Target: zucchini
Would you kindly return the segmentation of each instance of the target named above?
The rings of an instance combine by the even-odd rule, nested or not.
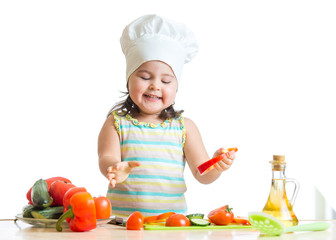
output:
[[[204,219],[197,218],[194,218],[190,219],[191,224],[197,226],[205,226],[210,225],[210,222],[208,220]]]
[[[204,214],[200,213],[196,213],[192,214],[189,214],[185,216],[190,220],[193,219],[203,219],[204,218]]]
[[[33,216],[31,214],[32,210],[33,212],[34,206],[29,204],[25,206],[24,206],[22,210],[23,212],[23,217],[28,218],[32,218]]]
[[[34,206],[34,207],[42,209],[48,207],[52,204],[53,200],[48,191],[48,185],[45,180],[41,179],[38,179],[34,184],[32,188],[31,195],[32,202]]]
[[[48,207],[42,210],[35,210],[31,211],[31,215],[35,218],[40,219],[58,219],[63,213],[63,206],[56,206],[54,207]]]
[[[33,217],[33,218],[40,219],[48,219],[46,217],[41,214],[37,211],[32,211],[31,214]]]

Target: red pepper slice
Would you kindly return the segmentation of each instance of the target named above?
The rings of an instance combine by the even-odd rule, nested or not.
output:
[[[248,219],[247,217],[243,217],[237,216],[238,217],[234,217],[233,222],[233,223],[237,223],[243,225],[251,225],[251,224]]]
[[[64,213],[62,215],[58,220],[56,226],[57,231],[62,231],[61,223],[66,219],[70,218],[69,226],[72,231],[80,232],[92,230],[92,229],[96,228],[96,215],[95,204],[93,199],[90,193],[86,192],[78,192],[74,194],[70,199],[70,203],[68,206],[68,210]]]
[[[209,171],[213,168],[216,163],[224,159],[224,155],[226,155],[228,158],[228,153],[232,151],[238,152],[238,148],[234,147],[236,148],[228,148],[225,153],[218,156],[207,161],[199,166],[198,165],[198,170],[201,175],[202,175]]]
[[[163,213],[156,216],[150,216],[144,217],[144,223],[146,224],[150,224],[165,223],[168,218],[172,215],[176,213],[174,212],[165,212],[167,213]]]

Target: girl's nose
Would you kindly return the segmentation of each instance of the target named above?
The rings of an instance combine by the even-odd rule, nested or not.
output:
[[[155,80],[151,81],[150,87],[149,85],[150,90],[160,90],[160,87],[157,81]]]

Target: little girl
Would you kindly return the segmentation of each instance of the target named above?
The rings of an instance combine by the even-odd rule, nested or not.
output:
[[[235,157],[234,152],[230,152],[229,156],[216,164],[214,169],[203,175],[199,174],[197,167],[209,159],[200,134],[195,124],[189,119],[182,116],[182,111],[176,111],[173,106],[184,63],[189,62],[196,54],[198,50],[197,44],[193,34],[182,24],[154,15],[147,15],[137,19],[128,25],[124,30],[120,41],[127,65],[126,74],[128,92],[126,100],[114,106],[108,115],[99,135],[98,142],[99,166],[102,173],[110,182],[107,195],[111,202],[113,215],[126,217],[135,211],[140,211],[144,216],[155,215],[166,212],[186,213],[187,208],[184,196],[186,189],[184,178],[184,167],[187,162],[195,178],[203,184],[208,184],[216,180],[222,172],[230,168]],[[224,149],[220,148],[214,153],[214,157],[224,153]]]

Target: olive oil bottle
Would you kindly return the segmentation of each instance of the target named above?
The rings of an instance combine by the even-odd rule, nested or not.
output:
[[[296,216],[293,211],[293,207],[299,188],[299,183],[294,179],[289,179],[285,177],[285,166],[286,168],[285,156],[281,155],[273,155],[273,161],[269,162],[272,164],[272,181],[271,188],[268,199],[262,211],[273,216],[283,222],[286,227],[298,225],[298,220]],[[286,189],[286,183],[293,183],[295,186],[293,195],[290,201],[287,196]]]

